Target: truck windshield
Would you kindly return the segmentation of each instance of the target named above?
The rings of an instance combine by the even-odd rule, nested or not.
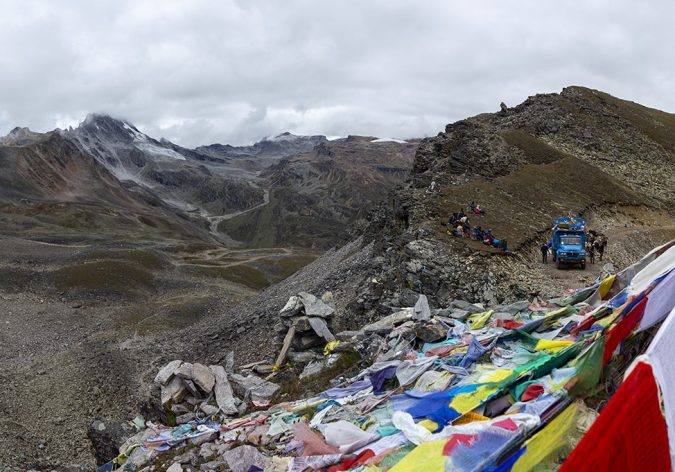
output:
[[[563,236],[565,237],[561,237],[561,244],[564,245],[581,245],[581,238],[578,236]]]

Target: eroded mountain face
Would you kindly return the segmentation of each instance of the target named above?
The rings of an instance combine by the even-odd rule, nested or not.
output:
[[[200,212],[206,215],[216,215],[244,210],[263,202],[263,191],[245,180],[230,175],[230,167],[220,160],[183,148],[165,140],[156,140],[144,134],[130,123],[103,115],[89,115],[76,129],[62,132],[63,137],[74,142],[85,153],[92,155],[122,181],[132,181],[150,190],[163,200],[183,210]]]
[[[218,227],[224,232],[255,247],[271,247],[286,244],[326,248],[348,241],[358,229],[371,205],[381,200],[389,190],[403,183],[409,174],[417,142],[380,142],[371,137],[350,136],[344,139],[322,142],[310,151],[282,158],[261,172],[262,185],[269,189],[270,204],[266,206],[222,222]]]

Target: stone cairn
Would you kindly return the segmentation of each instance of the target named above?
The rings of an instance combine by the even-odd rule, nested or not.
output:
[[[177,424],[184,424],[198,417],[207,417],[218,416],[222,418],[242,415],[251,403],[257,407],[264,407],[270,404],[272,398],[279,389],[278,385],[251,374],[246,376],[232,372],[233,364],[233,354],[229,353],[226,367],[215,365],[208,366],[176,360],[170,362],[160,370],[154,380],[159,387],[162,406],[175,414]]]
[[[322,348],[328,343],[336,340],[331,330],[330,323],[335,310],[326,303],[333,299],[329,291],[320,299],[313,295],[305,292],[301,292],[295,296],[291,296],[286,304],[279,313],[280,322],[276,326],[276,343],[280,352],[275,363],[276,367],[282,366],[287,357],[293,362],[304,363],[315,360],[320,354],[309,351],[315,348]]]

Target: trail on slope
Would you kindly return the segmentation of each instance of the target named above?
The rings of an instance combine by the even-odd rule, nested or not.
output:
[[[218,230],[218,226],[221,222],[252,211],[268,205],[270,201],[268,188],[264,190],[263,202],[257,205],[250,208],[244,210],[240,210],[235,212],[222,215],[210,215],[205,217],[209,222],[209,228],[210,232],[216,236],[220,237],[223,235]]]

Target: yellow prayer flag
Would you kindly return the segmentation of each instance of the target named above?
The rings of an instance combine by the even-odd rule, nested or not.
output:
[[[447,457],[443,455],[443,449],[448,440],[443,440],[433,441],[422,443],[414,449],[402,459],[395,466],[390,469],[390,472],[415,472],[419,471],[432,472],[444,472],[444,464]]]
[[[569,406],[544,428],[531,438],[525,442],[526,451],[515,463],[510,472],[527,472],[540,465],[542,461],[555,452],[567,443],[567,437],[571,430],[575,425],[575,420],[578,408],[575,402]]]
[[[536,350],[545,350],[549,352],[557,352],[573,344],[573,341],[555,340],[540,339],[537,343],[535,347]]]

